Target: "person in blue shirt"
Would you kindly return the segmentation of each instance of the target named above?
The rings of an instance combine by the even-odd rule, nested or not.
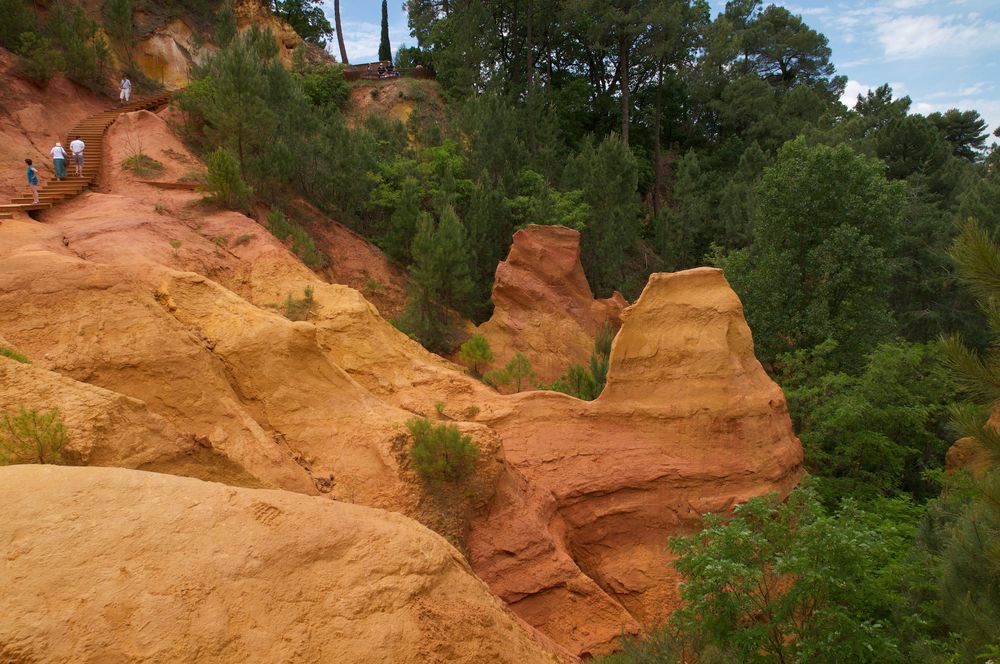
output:
[[[33,195],[34,203],[39,203],[39,196],[38,189],[39,181],[37,169],[33,165],[31,159],[25,159],[25,163],[27,164],[27,179]]]

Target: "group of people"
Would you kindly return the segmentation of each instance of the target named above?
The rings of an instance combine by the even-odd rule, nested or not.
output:
[[[60,142],[56,142],[50,153],[52,157],[55,175],[55,179],[60,181],[67,178],[67,165],[68,155]],[[78,136],[69,145],[75,168],[75,176],[83,178],[85,142]],[[39,195],[38,191],[39,181],[38,169],[33,164],[33,160],[29,158],[24,160],[27,166],[27,180],[32,193],[34,203],[39,203]]]
[[[378,79],[397,77],[401,75],[391,62],[379,62],[377,69]],[[369,71],[371,70],[372,66],[371,64],[368,65]]]
[[[69,156],[59,141],[50,151],[53,162],[54,171],[56,180],[60,181],[67,178],[67,162]],[[75,177],[83,177],[85,143],[78,135],[69,145],[70,151],[75,167]],[[27,181],[32,193],[34,203],[39,203],[39,194],[38,189],[40,180],[38,170],[33,164],[33,160],[29,158],[24,160],[27,166]],[[120,104],[129,104],[132,90],[132,83],[126,73],[122,78],[119,84],[119,96]]]

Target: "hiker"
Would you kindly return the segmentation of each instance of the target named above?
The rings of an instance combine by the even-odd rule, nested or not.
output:
[[[70,144],[70,149],[72,154],[75,167],[75,175],[78,177],[83,177],[84,154],[85,144],[78,135]]]
[[[120,102],[125,104],[129,103],[132,89],[132,84],[127,75],[124,75],[120,83]]]
[[[27,178],[30,189],[31,188],[33,196],[33,202],[37,204],[39,201],[38,185],[39,185],[38,171],[33,165],[31,158],[24,160],[27,165]]]
[[[377,71],[379,79],[383,79],[385,75],[385,68],[382,62],[379,62],[379,65]]]
[[[67,158],[66,152],[59,142],[56,142],[54,147],[50,151],[53,160],[55,175],[55,179],[60,181],[66,178],[67,174],[66,164]]]

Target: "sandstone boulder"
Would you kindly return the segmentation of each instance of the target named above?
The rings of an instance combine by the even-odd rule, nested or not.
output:
[[[0,657],[3,661],[105,663],[138,661],[172,663],[317,662],[509,662],[513,664],[558,662],[554,647],[514,617],[471,572],[459,553],[436,534],[398,514],[284,492],[234,488],[185,478],[118,469],[16,466],[0,468],[0,501],[7,515],[0,524],[0,541],[5,552],[0,577]]]

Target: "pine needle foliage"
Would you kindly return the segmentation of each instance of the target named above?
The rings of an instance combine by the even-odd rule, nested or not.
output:
[[[479,456],[479,450],[469,435],[461,433],[455,425],[445,424],[435,425],[424,418],[414,418],[405,423],[414,440],[410,452],[410,456],[416,471],[425,481],[434,482],[442,481],[451,482],[461,481],[471,473]]]
[[[58,464],[64,462],[64,450],[68,442],[68,437],[58,409],[43,411],[34,408],[28,409],[23,406],[16,413],[3,415],[0,419],[0,465],[19,464]]]

